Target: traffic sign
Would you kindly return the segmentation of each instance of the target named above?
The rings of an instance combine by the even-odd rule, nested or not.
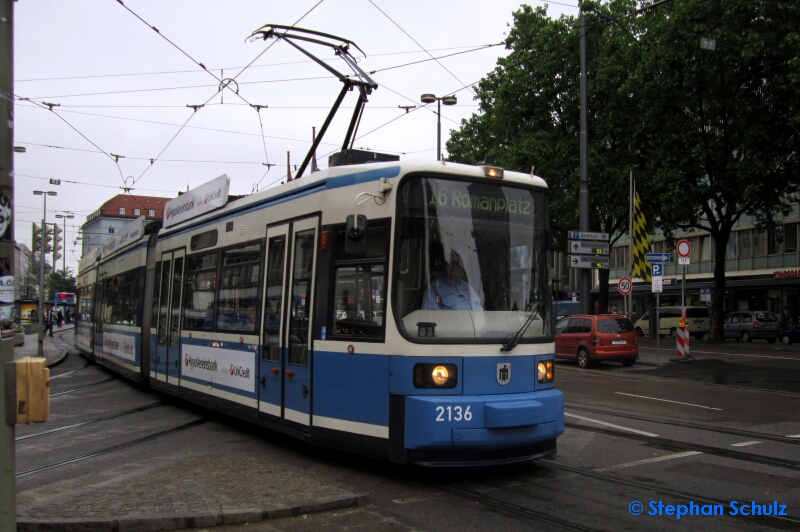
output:
[[[684,238],[677,243],[676,250],[679,257],[686,258],[690,257],[691,249],[691,245],[689,241]]]
[[[652,270],[651,275],[653,278],[658,277],[662,277],[663,275],[663,265],[659,263],[654,263],[652,266]]]
[[[607,233],[588,232],[580,231],[568,231],[568,239],[579,240],[594,240],[609,241],[609,234]]]
[[[679,265],[690,265],[691,262],[689,257],[679,257],[678,260]]]
[[[608,241],[571,240],[569,243],[569,251],[572,253],[581,254],[608,255],[610,247]]]
[[[574,268],[591,269],[589,268],[608,269],[609,267],[609,256],[578,255],[568,255],[569,267]]]
[[[652,279],[652,292],[655,293],[659,292],[663,292],[663,277],[658,276],[660,277],[653,276]]]
[[[671,263],[671,255],[668,253],[646,253],[646,262],[651,263]]]
[[[618,282],[618,290],[622,296],[628,296],[631,292],[633,287],[631,279],[627,277],[622,277]]]

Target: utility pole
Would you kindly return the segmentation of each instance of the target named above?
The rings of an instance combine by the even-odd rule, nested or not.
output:
[[[10,291],[5,289],[0,290],[0,305],[7,310],[12,310],[16,294],[14,286],[14,222],[15,214],[12,203],[14,197],[13,156],[14,151],[13,61],[13,0],[0,0],[0,102],[0,114],[5,120],[0,126],[0,198],[8,203],[10,215],[6,227],[0,234],[0,261],[7,261],[8,273],[1,278],[5,281],[10,279],[12,286]],[[9,425],[3,418],[0,422],[0,530],[9,531],[16,530],[15,457],[15,425]],[[5,376],[7,363],[14,361],[14,349],[13,342],[4,338],[0,340],[0,415],[4,416],[6,409],[6,401]],[[3,323],[2,328],[14,325]]]
[[[588,146],[587,113],[586,49],[586,25],[581,1],[579,1],[580,19],[580,178],[579,201],[579,231],[590,231],[588,172]],[[581,310],[583,314],[591,314],[591,290],[593,269],[580,269],[580,286]]]

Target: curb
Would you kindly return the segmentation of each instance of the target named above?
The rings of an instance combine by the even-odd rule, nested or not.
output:
[[[68,350],[63,350],[61,355],[57,356],[53,360],[46,363],[46,367],[49,368],[56,366],[61,363],[65,360],[69,353]]]
[[[266,520],[357,506],[369,505],[369,493],[341,497],[319,499],[314,503],[283,507],[242,509],[200,513],[193,515],[166,515],[155,517],[89,518],[17,519],[17,532],[147,532],[250,523]]]

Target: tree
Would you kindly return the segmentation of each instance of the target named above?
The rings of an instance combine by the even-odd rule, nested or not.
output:
[[[579,55],[579,22],[577,18],[564,16],[557,20],[547,18],[546,8],[524,6],[513,15],[515,21],[505,44],[511,54],[498,60],[497,67],[475,87],[480,111],[463,122],[460,129],[453,131],[447,145],[451,160],[473,164],[492,154],[501,166],[526,171],[531,168],[546,179],[551,191],[549,205],[554,249],[566,250],[566,231],[578,228],[579,160],[580,156]],[[620,0],[603,6],[584,1],[584,9],[592,9],[587,14],[589,158],[590,216],[592,228],[620,236],[627,229],[631,159],[629,149],[631,115],[636,109],[624,89],[635,52],[635,40],[626,22],[620,22],[633,6],[632,1]],[[608,270],[600,270],[600,301],[603,311],[608,307]]]
[[[55,270],[46,277],[46,299],[51,302],[53,301],[56,293],[60,292],[75,293],[77,290],[77,280],[70,267],[64,271],[60,270]]]
[[[800,184],[798,133],[798,96],[800,81],[797,51],[800,45],[800,6],[795,2],[764,0],[682,0],[648,10],[637,22],[641,54],[626,84],[626,91],[635,96],[637,121],[633,122],[630,150],[635,155],[639,173],[648,177],[636,187],[669,237],[676,229],[709,231],[714,243],[714,284],[711,338],[722,338],[722,314],[724,309],[726,248],[734,225],[743,214],[754,216],[762,228],[775,225],[778,213],[788,213],[788,205],[781,199]],[[701,47],[701,39],[716,39],[716,48]]]

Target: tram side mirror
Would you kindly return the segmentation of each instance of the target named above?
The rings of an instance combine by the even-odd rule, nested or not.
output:
[[[365,255],[367,250],[366,229],[367,217],[364,215],[349,215],[346,220],[345,243],[345,252],[349,255]]]

